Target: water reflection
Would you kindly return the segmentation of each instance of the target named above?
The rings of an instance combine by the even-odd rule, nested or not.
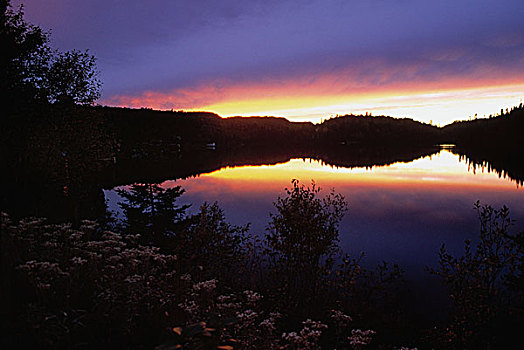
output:
[[[423,266],[433,265],[437,260],[437,254],[441,244],[445,243],[453,253],[461,251],[464,239],[477,236],[478,222],[472,205],[478,200],[496,206],[507,205],[512,211],[513,219],[524,218],[523,190],[513,182],[499,178],[497,173],[473,171],[471,165],[445,148],[438,153],[423,157],[408,163],[398,162],[385,166],[345,168],[310,158],[292,159],[282,164],[228,167],[192,178],[164,181],[162,187],[180,185],[187,191],[182,198],[182,203],[192,204],[195,212],[201,203],[217,201],[224,210],[228,219],[235,224],[251,223],[253,234],[263,234],[273,202],[290,184],[290,179],[298,179],[305,184],[313,180],[324,190],[334,189],[345,196],[351,207],[342,223],[340,233],[342,247],[351,253],[366,252],[367,262],[372,265],[383,260],[400,263],[409,274],[423,276]],[[109,190],[107,196],[113,209],[118,199]]]

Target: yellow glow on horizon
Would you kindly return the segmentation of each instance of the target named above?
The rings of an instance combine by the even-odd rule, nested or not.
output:
[[[410,118],[424,122],[442,126],[457,120],[465,120],[476,115],[481,117],[499,113],[501,108],[510,108],[520,103],[524,97],[524,72],[481,70],[469,76],[443,76],[438,79],[416,75],[417,70],[423,68],[416,65],[407,67],[387,68],[379,62],[366,62],[366,71],[362,72],[362,67],[347,67],[325,73],[275,77],[253,81],[215,80],[202,82],[194,86],[177,88],[167,91],[147,91],[134,95],[113,96],[101,102],[108,105],[136,108],[146,107],[161,110],[211,111],[224,117],[237,116],[271,116],[284,117],[292,121],[308,121],[316,123],[335,115],[358,114],[386,115],[398,118]],[[401,77],[414,75],[418,77],[411,80]]]
[[[292,121],[310,121],[316,123],[335,115],[360,114],[384,115],[401,118],[410,118],[424,122],[442,126],[457,120],[464,120],[476,117],[480,118],[499,113],[501,108],[505,109],[519,104],[524,97],[524,84],[517,85],[456,90],[430,91],[402,94],[391,93],[382,95],[369,94],[365,95],[313,96],[298,96],[240,100],[236,101],[231,100],[201,107],[197,109],[213,111],[224,117],[241,115],[246,116],[273,116],[284,117]]]

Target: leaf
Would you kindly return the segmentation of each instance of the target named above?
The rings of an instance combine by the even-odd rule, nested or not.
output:
[[[202,325],[198,324],[187,326],[184,333],[185,335],[186,336],[190,338],[199,334],[204,330],[204,326],[203,328]]]
[[[156,347],[155,346],[155,350],[172,350],[181,349],[182,347],[182,345],[178,343],[174,344],[172,343],[168,343],[170,344],[163,344]]]
[[[230,326],[235,324],[239,322],[239,320],[235,317],[230,317],[223,319],[222,324],[223,322],[223,326]]]

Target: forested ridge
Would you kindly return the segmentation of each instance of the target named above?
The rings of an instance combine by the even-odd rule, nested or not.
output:
[[[0,43],[3,50],[0,60],[0,159],[3,166],[0,179],[0,347],[7,349],[308,349],[507,349],[519,339],[523,310],[523,233],[512,232],[509,209],[475,203],[480,229],[474,243],[466,240],[463,251],[453,255],[444,246],[434,255],[439,264],[427,271],[438,277],[448,291],[450,309],[444,320],[413,313],[411,295],[400,265],[386,262],[366,269],[362,262],[364,255],[350,256],[340,246],[339,227],[349,206],[345,198],[334,190],[324,194],[315,183],[303,184],[296,179],[274,200],[265,231],[252,235],[248,226],[230,225],[218,204],[203,203],[194,213],[177,201],[185,190],[179,186],[164,188],[159,184],[165,180],[189,177],[233,165],[274,164],[294,158],[315,158],[333,166],[367,167],[411,160],[438,152],[437,144],[450,143],[474,164],[486,165],[523,183],[521,126],[524,118],[522,104],[490,119],[454,123],[442,128],[408,119],[363,115],[345,115],[317,123],[297,123],[277,117],[243,117],[223,118],[213,113],[120,108],[94,105],[101,89],[94,57],[86,51],[56,51],[49,46],[49,33],[23,20],[23,7],[13,8],[9,0],[0,0]],[[117,190],[122,217],[115,217],[106,204],[103,189],[128,185]]]

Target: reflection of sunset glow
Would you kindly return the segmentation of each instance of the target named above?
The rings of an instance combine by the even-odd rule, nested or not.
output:
[[[407,163],[398,162],[387,166],[381,166],[353,168],[333,167],[312,159],[293,159],[286,163],[262,166],[249,166],[226,168],[193,178],[165,181],[163,187],[181,186],[187,192],[179,199],[179,204],[192,204],[191,212],[196,213],[204,202],[218,202],[229,222],[238,225],[251,223],[250,230],[254,235],[261,235],[265,232],[270,213],[275,213],[274,202],[279,196],[285,196],[284,189],[291,187],[290,180],[295,178],[307,186],[313,178],[324,194],[332,188],[345,197],[349,204],[349,209],[340,226],[341,247],[353,254],[365,251],[368,259],[379,262],[384,260],[408,263],[412,260],[412,271],[432,264],[440,246],[444,243],[449,247],[453,246],[461,248],[464,240],[476,234],[477,224],[473,204],[477,201],[497,207],[506,205],[511,209],[512,217],[521,223],[524,216],[522,196],[524,190],[511,180],[499,178],[497,174],[477,169],[475,174],[465,161],[459,161],[459,157],[444,149],[439,153]]]
[[[246,166],[222,169],[209,174],[202,174],[197,181],[167,181],[163,185],[168,187],[177,184],[181,184],[191,190],[206,191],[214,192],[225,187],[240,191],[245,190],[256,192],[271,191],[278,191],[289,186],[291,179],[297,179],[307,185],[313,180],[322,187],[389,187],[418,189],[422,188],[449,191],[451,187],[462,190],[468,188],[489,189],[514,191],[516,187],[515,183],[507,179],[501,179],[496,173],[489,173],[480,169],[475,170],[464,162],[459,162],[458,157],[447,150],[442,150],[440,153],[424,157],[408,163],[399,162],[386,166],[348,168],[330,166],[320,161],[312,159],[293,159],[286,163],[274,165],[252,166]]]

